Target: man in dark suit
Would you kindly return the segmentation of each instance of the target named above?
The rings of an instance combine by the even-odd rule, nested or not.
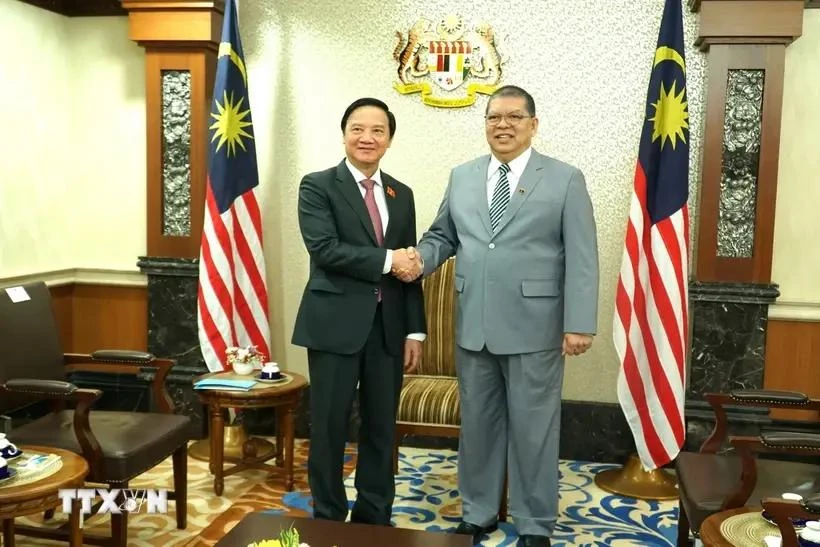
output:
[[[311,383],[309,479],[315,518],[345,521],[349,509],[343,482],[343,457],[352,403],[358,389],[361,422],[355,484],[358,495],[351,513],[351,521],[389,525],[395,491],[392,458],[396,416],[404,372],[417,368],[426,331],[422,290],[419,283],[404,284],[389,273],[410,269],[413,265],[404,251],[391,251],[416,244],[415,206],[412,190],[379,169],[379,162],[392,142],[396,127],[395,117],[381,100],[365,98],[353,102],[345,111],[341,124],[346,158],[334,167],[306,175],[300,183],[298,211],[301,233],[310,256],[310,272],[295,323],[292,343],[307,348]]]

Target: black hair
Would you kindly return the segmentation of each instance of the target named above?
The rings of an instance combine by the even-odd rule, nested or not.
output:
[[[348,119],[352,113],[352,112],[361,107],[370,106],[376,107],[381,109],[386,113],[388,120],[390,139],[394,136],[396,129],[396,120],[394,114],[389,109],[387,105],[382,101],[378,99],[366,97],[358,99],[349,105],[342,116],[341,123],[341,130],[344,133]]]
[[[524,89],[513,85],[507,85],[501,87],[494,92],[493,93],[487,103],[485,114],[489,111],[489,106],[492,100],[497,97],[517,97],[524,98],[526,102],[527,113],[534,118],[536,113],[535,108],[534,98]]]

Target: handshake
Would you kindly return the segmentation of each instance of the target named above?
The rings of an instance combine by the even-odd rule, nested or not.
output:
[[[397,249],[392,251],[392,260],[391,273],[403,282],[412,282],[422,275],[423,271],[423,264],[421,256],[414,247],[409,247],[405,249]]]

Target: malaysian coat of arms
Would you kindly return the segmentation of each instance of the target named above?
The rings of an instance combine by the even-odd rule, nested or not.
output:
[[[397,64],[398,81],[393,86],[400,94],[420,93],[423,103],[434,107],[465,107],[474,104],[477,93],[490,94],[496,90],[502,74],[502,60],[497,49],[494,30],[488,23],[482,22],[469,29],[465,25],[464,20],[460,16],[450,15],[442,19],[433,30],[432,20],[422,18],[412,25],[406,34],[396,31],[398,42],[392,55]],[[436,85],[440,90],[436,95],[432,84]],[[464,86],[463,94],[456,94]]]

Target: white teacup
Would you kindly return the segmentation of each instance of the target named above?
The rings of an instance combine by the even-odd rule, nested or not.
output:
[[[7,461],[2,457],[0,457],[0,479],[5,479],[9,477],[9,469]]]
[[[268,380],[272,380],[277,379],[282,377],[281,372],[279,367],[276,362],[268,362],[263,365],[260,375],[260,378]]]
[[[0,433],[0,455],[4,458],[14,457],[18,455],[20,451],[19,450],[16,445],[15,445],[9,441],[4,433]]]

